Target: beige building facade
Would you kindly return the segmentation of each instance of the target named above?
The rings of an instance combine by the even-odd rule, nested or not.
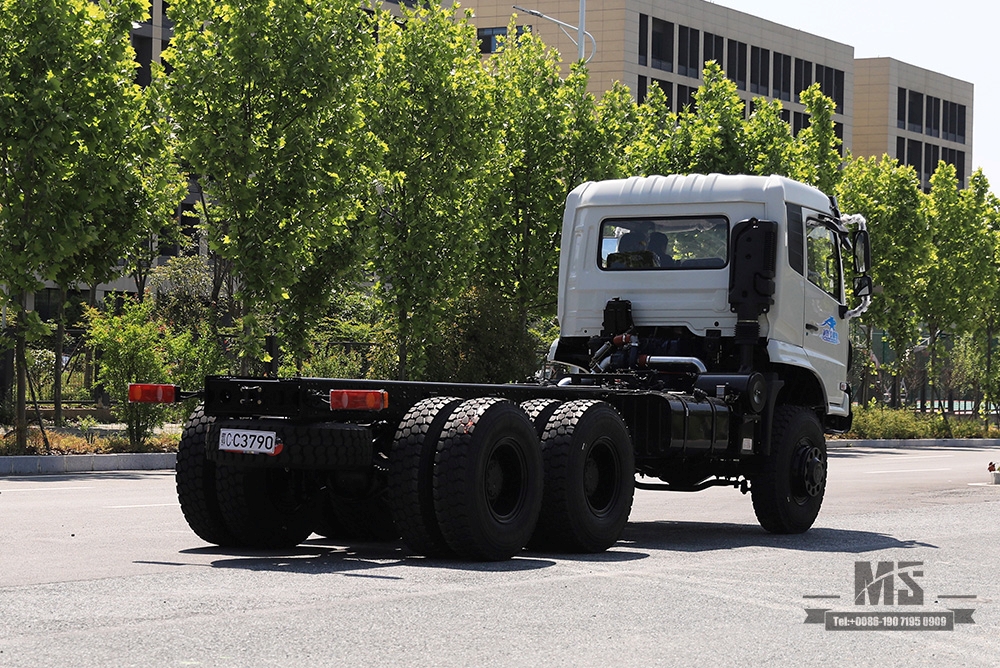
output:
[[[653,84],[662,87],[676,112],[692,102],[692,95],[701,82],[701,71],[706,60],[716,60],[738,87],[741,98],[749,105],[755,96],[782,100],[785,119],[796,133],[809,122],[797,94],[816,81],[837,106],[834,121],[845,148],[857,156],[890,156],[915,167],[925,187],[939,159],[955,165],[962,185],[966,185],[972,163],[972,84],[888,58],[855,59],[854,47],[702,0],[587,0],[585,26],[596,42],[596,53],[587,43],[592,92],[599,94],[619,80],[630,88],[640,102]],[[517,13],[517,27],[527,28],[560,51],[566,63],[576,60],[575,31],[565,31],[553,22],[513,9],[509,0],[464,0],[473,10],[483,53],[495,50],[497,35],[505,33],[512,14]],[[518,0],[526,10],[534,10],[573,26],[579,25],[579,0]]]
[[[855,60],[855,95],[853,152],[857,155],[876,156],[886,154],[914,167],[926,189],[940,159],[955,166],[960,184],[966,185],[972,170],[973,123],[972,116],[974,93],[973,84],[889,58],[872,58]]]
[[[587,43],[592,92],[601,93],[619,80],[629,87],[638,101],[643,101],[651,85],[661,86],[675,112],[692,103],[706,60],[716,60],[738,87],[740,95],[749,108],[752,98],[763,97],[782,100],[786,119],[796,132],[808,122],[803,107],[798,101],[798,93],[818,80],[824,93],[836,102],[835,124],[846,146],[851,146],[852,130],[854,47],[701,0],[590,0],[586,7],[585,28],[596,40],[596,54]],[[567,36],[557,24],[513,9],[510,3],[497,0],[466,0],[473,10],[484,53],[495,47],[495,34],[505,32],[512,13],[518,13],[517,26],[527,26],[546,43],[558,49],[566,61],[576,60],[577,48],[569,38],[577,35],[572,29]],[[524,9],[535,10],[574,26],[578,25],[580,5],[576,0],[522,0]]]

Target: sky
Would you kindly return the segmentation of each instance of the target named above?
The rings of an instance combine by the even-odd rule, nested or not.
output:
[[[734,9],[790,27],[853,46],[856,58],[888,57],[972,83],[974,87],[972,170],[982,167],[994,193],[1000,192],[1000,58],[998,54],[1000,5],[984,0],[825,0],[710,0],[716,4]]]

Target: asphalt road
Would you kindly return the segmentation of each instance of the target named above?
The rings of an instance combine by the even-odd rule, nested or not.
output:
[[[828,493],[817,525],[804,536],[767,535],[756,524],[749,498],[727,488],[689,494],[637,492],[631,520],[620,543],[604,555],[572,556],[528,552],[499,565],[412,558],[397,544],[340,545],[315,537],[292,551],[251,554],[219,550],[200,542],[181,518],[169,472],[84,474],[0,479],[0,667],[39,666],[649,666],[807,665],[856,666],[993,666],[997,664],[1000,486],[987,485],[986,462],[1000,460],[1000,450],[930,448],[894,449],[832,449]],[[854,605],[856,562],[922,562],[909,570],[925,595],[922,605]],[[952,630],[827,630],[824,623],[805,623],[807,609],[942,617],[950,609],[973,609],[974,623],[955,623]],[[897,575],[894,588],[906,589]]]

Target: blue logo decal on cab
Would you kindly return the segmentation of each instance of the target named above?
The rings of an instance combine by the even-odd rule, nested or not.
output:
[[[839,335],[836,329],[836,319],[832,316],[822,323],[820,330],[820,336],[823,341],[833,344],[839,344]]]

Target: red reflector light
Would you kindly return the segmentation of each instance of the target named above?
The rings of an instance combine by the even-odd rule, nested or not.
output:
[[[175,385],[161,384],[129,384],[129,402],[152,403],[175,403],[177,394]]]
[[[330,390],[330,406],[331,410],[382,410],[388,407],[388,392],[380,390]]]

